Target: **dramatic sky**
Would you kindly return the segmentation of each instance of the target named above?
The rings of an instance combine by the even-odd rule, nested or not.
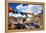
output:
[[[32,11],[34,13],[40,13],[42,9],[42,5],[37,5],[25,4],[19,4],[13,3],[9,3],[9,7],[10,5],[12,7],[14,11],[21,12],[28,12]]]

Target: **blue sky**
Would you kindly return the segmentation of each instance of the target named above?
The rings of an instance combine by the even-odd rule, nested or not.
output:
[[[15,10],[16,10],[16,6],[21,5],[19,4],[13,3],[9,3],[9,7],[10,6]],[[23,6],[27,5],[26,6],[29,4],[23,4]]]
[[[37,5],[25,4],[19,4],[13,3],[9,3],[9,7],[10,5],[15,11],[22,12],[26,12],[30,10],[33,12],[40,13],[42,9],[42,5]]]

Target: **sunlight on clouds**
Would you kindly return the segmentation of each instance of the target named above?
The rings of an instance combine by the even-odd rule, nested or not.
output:
[[[17,6],[16,9],[20,10],[17,12],[25,12],[30,13],[28,12],[33,13],[41,13],[42,7],[41,5],[31,5],[27,4],[29,5],[27,6],[28,5],[24,6],[21,4]]]
[[[19,4],[21,5],[16,6],[16,9],[19,9],[17,10],[22,9],[23,5],[24,4]]]
[[[18,17],[26,17],[24,14],[23,16],[20,14],[15,14],[11,12],[10,11],[9,16]]]
[[[21,4],[17,6],[16,7],[17,10],[15,11],[20,12],[18,13],[20,14],[17,14],[9,13],[10,16],[19,17],[24,17],[26,16],[22,16],[20,13],[21,12],[24,13],[28,13],[33,14],[34,12],[34,15],[39,15],[37,14],[41,13],[42,7],[41,5],[28,5],[30,4],[23,6],[23,4]]]

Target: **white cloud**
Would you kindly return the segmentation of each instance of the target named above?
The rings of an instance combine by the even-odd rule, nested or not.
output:
[[[32,10],[32,7],[35,5],[28,4],[28,9]]]
[[[27,16],[19,14],[15,14],[11,12],[10,11],[9,16],[18,17],[25,17]]]
[[[32,13],[37,14],[41,13],[42,7],[42,5],[34,5],[28,4],[28,6],[25,5],[24,7],[23,4],[21,4],[16,7],[19,11],[17,12],[25,12],[29,13],[27,12]],[[30,11],[31,11],[32,12],[30,12]]]
[[[21,4],[17,6],[16,9],[19,9],[17,10],[22,9],[23,5],[24,4]]]
[[[10,11],[9,16],[13,16],[13,13],[11,12]]]

